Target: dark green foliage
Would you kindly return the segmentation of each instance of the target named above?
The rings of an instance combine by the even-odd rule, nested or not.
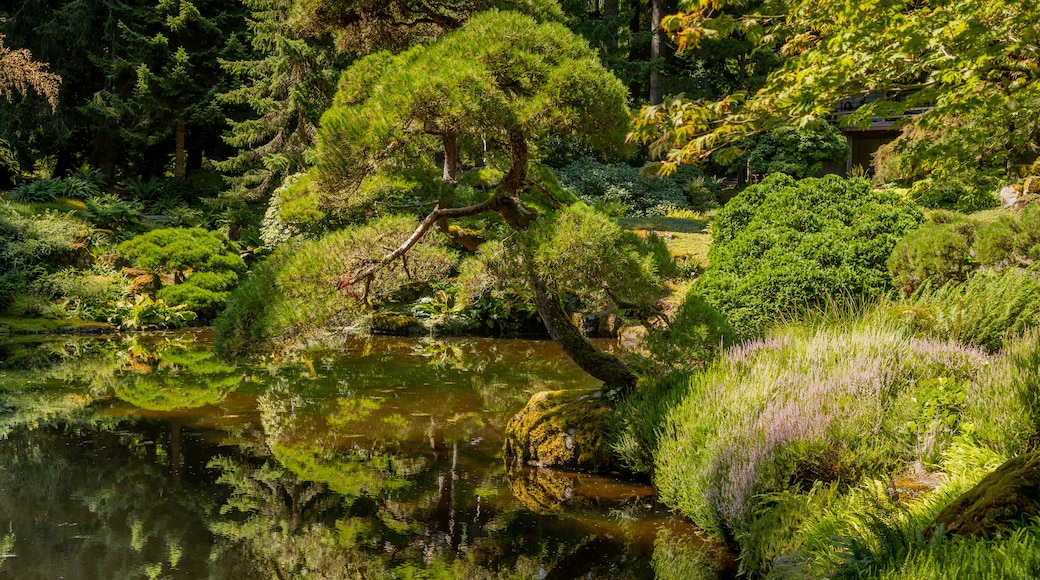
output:
[[[799,179],[816,176],[822,171],[826,163],[843,166],[849,154],[849,146],[847,140],[837,128],[824,120],[818,120],[803,127],[784,125],[766,133],[749,139],[741,145],[742,154],[730,163],[726,164],[725,171],[728,175],[747,173],[761,175],[777,173],[783,173]]]
[[[624,163],[605,164],[585,157],[556,171],[562,185],[588,204],[629,215],[643,216],[652,215],[667,215],[670,210],[689,209],[704,210],[714,205],[720,192],[714,181],[707,179],[699,169],[691,166],[684,166],[670,176],[651,176],[642,174],[638,169]],[[695,200],[691,198],[690,191],[694,192]]]
[[[809,309],[822,307],[827,301],[841,296],[863,301],[883,294],[892,288],[884,265],[897,241],[923,219],[920,211],[895,193],[873,190],[869,182],[861,179],[842,179],[836,176],[798,181],[777,173],[761,183],[744,190],[719,212],[713,225],[713,242],[709,255],[710,266],[696,284],[699,293],[728,317],[739,336],[753,335],[776,322]]]
[[[27,203],[44,203],[52,201],[64,195],[65,191],[64,183],[59,179],[40,179],[20,186],[14,189],[9,196],[9,200]]]
[[[908,234],[895,246],[887,263],[894,284],[905,293],[911,294],[927,280],[932,280],[938,284],[965,281],[973,268],[970,251],[971,245],[966,236],[973,235],[973,225],[969,223],[937,223],[926,224]]]
[[[143,216],[143,207],[141,203],[136,201],[127,201],[112,193],[107,193],[88,199],[85,206],[84,213],[87,220],[96,228],[113,230],[132,231],[141,228]]]
[[[320,115],[331,103],[339,75],[345,65],[344,56],[337,54],[330,35],[305,35],[290,25],[294,3],[289,0],[245,0],[244,4],[252,11],[247,23],[251,34],[250,43],[255,53],[245,58],[221,62],[223,69],[240,81],[242,85],[217,97],[221,103],[250,109],[250,114],[244,119],[232,119],[223,140],[238,149],[235,154],[217,166],[231,176],[234,190],[252,199],[266,199],[288,175],[307,170],[307,158]]]
[[[648,348],[655,357],[667,363],[689,368],[702,366],[725,348],[734,344],[737,338],[725,317],[714,308],[695,290],[691,290],[686,296],[679,310],[669,323],[667,330],[662,332],[651,332],[648,337]]]

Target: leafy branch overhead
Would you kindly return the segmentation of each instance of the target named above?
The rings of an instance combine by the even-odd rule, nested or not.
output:
[[[875,118],[912,120],[922,129],[955,135],[968,144],[951,155],[944,139],[918,153],[921,160],[939,171],[964,163],[1002,167],[1035,161],[1039,152],[1035,147],[1040,92],[1040,8],[1034,3],[1006,0],[982,3],[969,0],[942,0],[931,2],[822,3],[809,0],[778,0],[765,2],[758,9],[736,17],[722,11],[732,0],[686,0],[681,12],[662,21],[682,49],[693,49],[706,40],[738,34],[756,43],[758,51],[777,48],[786,58],[784,65],[770,74],[762,88],[753,94],[735,92],[719,100],[693,100],[677,95],[656,106],[644,106],[635,119],[629,139],[645,143],[666,172],[681,163],[699,163],[715,152],[722,160],[739,154],[734,145],[741,138],[792,122],[800,126],[822,118],[835,118],[837,103],[851,98],[858,107],[840,118],[842,125],[868,127]]]

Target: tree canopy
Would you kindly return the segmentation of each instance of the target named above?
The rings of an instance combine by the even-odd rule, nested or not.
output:
[[[663,21],[683,50],[707,41],[739,33],[755,41],[759,51],[777,47],[788,59],[768,77],[763,87],[754,93],[733,92],[720,99],[692,100],[678,95],[657,106],[644,107],[637,118],[630,138],[649,144],[651,154],[668,170],[676,164],[698,162],[714,152],[735,155],[734,143],[741,138],[792,121],[799,124],[836,116],[835,106],[841,99],[860,99],[864,104],[840,120],[847,125],[869,126],[873,119],[903,118],[931,134],[916,146],[914,157],[933,171],[955,173],[965,167],[1005,172],[1017,164],[1031,164],[1036,160],[1037,110],[1040,105],[1040,67],[1037,63],[1040,39],[1036,25],[1040,12],[1036,4],[1011,0],[981,3],[968,0],[941,0],[930,2],[887,1],[863,3],[821,3],[808,0],[776,0],[738,17],[721,10],[735,2],[728,0],[683,1],[683,11]]]
[[[627,119],[626,88],[603,67],[588,43],[557,22],[541,22],[520,13],[492,10],[475,16],[431,45],[419,45],[395,56],[383,51],[361,59],[343,74],[333,107],[323,116],[318,138],[316,174],[311,182],[328,205],[368,215],[432,208],[410,234],[398,236],[382,253],[348,260],[338,265],[344,301],[369,298],[369,290],[385,286],[382,281],[434,228],[449,232],[447,221],[462,218],[483,219],[474,249],[493,273],[523,281],[551,335],[580,366],[605,382],[622,387],[635,385],[636,376],[620,361],[595,349],[573,324],[558,298],[565,292],[610,294],[615,301],[646,304],[654,281],[652,262],[632,254],[640,246],[633,235],[624,236],[603,217],[581,205],[568,207],[575,199],[559,188],[549,172],[538,165],[537,139],[548,135],[579,136],[600,150],[621,148]],[[584,240],[583,252],[559,254],[561,230]],[[607,270],[614,263],[611,280],[632,269],[632,276],[613,286],[605,280],[578,273]],[[463,179],[466,167],[479,166],[486,179]],[[411,180],[426,184],[419,187],[388,187]],[[610,249],[617,260],[600,258]],[[544,253],[557,247],[556,255]]]
[[[34,60],[30,51],[26,49],[12,49],[4,45],[4,34],[0,33],[0,95],[10,102],[15,94],[26,96],[30,89],[46,98],[52,109],[56,109],[58,100],[58,93],[62,77],[48,71],[48,65]]]

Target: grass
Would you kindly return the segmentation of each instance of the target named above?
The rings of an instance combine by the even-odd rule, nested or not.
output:
[[[631,217],[618,220],[620,225],[624,228],[638,233],[647,234],[651,232],[657,233],[665,242],[674,258],[687,260],[706,268],[708,262],[707,258],[711,240],[708,224],[710,220],[709,216],[704,216],[699,219],[692,218],[670,217],[657,216],[659,217]]]

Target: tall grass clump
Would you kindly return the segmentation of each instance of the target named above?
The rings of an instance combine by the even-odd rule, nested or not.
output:
[[[968,388],[965,409],[965,420],[971,425],[975,439],[987,447],[1009,457],[1040,449],[1040,331],[1032,330],[1022,337],[1009,343],[1005,348],[1001,357],[995,360],[981,377]]]
[[[354,325],[371,304],[387,300],[395,289],[405,284],[443,279],[458,261],[441,236],[428,235],[408,253],[407,267],[399,261],[381,270],[368,282],[352,278],[405,241],[417,225],[413,217],[391,216],[335,232],[321,239],[287,243],[267,260],[254,268],[250,276],[228,297],[226,310],[214,321],[218,348],[229,354],[240,354],[265,346],[287,346],[297,339]]]
[[[660,424],[654,451],[654,480],[663,501],[685,513],[710,534],[740,549],[742,571],[753,574],[766,572],[778,556],[798,546],[801,521],[858,483],[874,479],[886,480],[916,464],[935,465],[954,439],[964,431],[961,419],[967,390],[988,361],[983,351],[950,342],[917,337],[881,316],[869,315],[861,319],[789,327],[731,349],[704,370],[690,374],[686,386],[672,388],[678,395]]]

